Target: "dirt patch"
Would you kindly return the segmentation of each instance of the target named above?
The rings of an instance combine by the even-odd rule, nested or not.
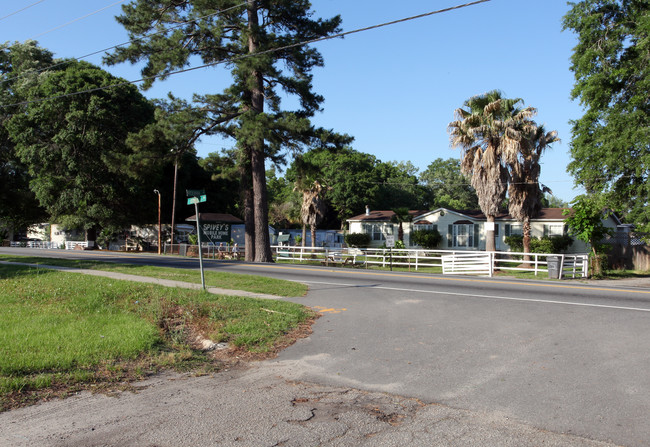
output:
[[[279,352],[295,343],[299,339],[307,337],[312,334],[312,325],[320,315],[316,315],[285,335],[269,350],[262,352],[251,352],[243,348],[221,343],[214,343],[204,335],[208,326],[201,318],[193,322],[185,318],[186,310],[179,306],[167,308],[158,324],[164,337],[171,338],[188,347],[190,351],[186,353],[169,351],[161,353],[157,359],[146,356],[133,360],[101,365],[83,370],[91,378],[80,381],[74,378],[74,374],[78,374],[79,370],[69,374],[63,373],[54,377],[50,386],[46,388],[32,389],[28,386],[0,397],[0,412],[26,406],[45,401],[73,396],[83,391],[89,391],[95,393],[113,394],[124,391],[139,391],[131,384],[168,369],[200,375],[213,373],[229,369],[244,367],[250,362],[275,358]],[[166,363],[165,356],[173,360]]]

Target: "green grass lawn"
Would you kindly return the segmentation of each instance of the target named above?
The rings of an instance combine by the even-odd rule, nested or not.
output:
[[[42,257],[17,256],[9,255],[0,255],[0,261],[28,263],[107,271],[159,278],[194,283],[201,283],[200,273],[199,269],[189,269],[158,267],[88,260],[73,260]],[[204,273],[206,287],[213,287],[247,291],[257,293],[262,293],[286,297],[304,296],[309,288],[305,284],[251,275],[206,271]]]
[[[211,370],[219,366],[208,355],[194,349],[191,343],[197,333],[215,342],[226,342],[243,352],[272,352],[276,346],[288,343],[290,331],[300,327],[314,317],[314,312],[298,304],[277,300],[263,300],[210,294],[206,292],[138,283],[23,266],[0,265],[0,410],[12,408],[49,395],[61,395],[83,388],[123,384],[164,368]]]

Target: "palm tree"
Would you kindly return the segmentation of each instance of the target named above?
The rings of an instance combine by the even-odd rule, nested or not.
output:
[[[461,147],[461,171],[470,177],[470,181],[478,196],[480,209],[485,215],[488,223],[486,234],[486,251],[496,251],[494,225],[495,219],[505,198],[509,176],[508,170],[504,163],[503,157],[509,146],[517,146],[521,129],[525,127],[536,111],[532,107],[521,109],[517,106],[523,102],[521,98],[509,99],[503,98],[501,92],[496,90],[467,99],[463,106],[455,111],[456,120],[448,124],[452,147]]]
[[[324,188],[318,181],[313,181],[309,187],[300,189],[303,195],[303,199],[301,209],[301,216],[304,230],[306,225],[309,225],[311,233],[312,247],[315,247],[316,239],[316,231],[318,223],[322,220],[326,210],[325,203],[321,196],[321,193]],[[305,238],[303,233],[303,247]]]
[[[557,131],[547,132],[544,126],[532,125],[522,130],[519,144],[510,146],[510,151],[506,152],[505,157],[510,173],[510,183],[508,189],[509,202],[508,206],[510,215],[522,223],[523,235],[523,253],[529,253],[531,233],[530,220],[538,215],[542,207],[542,199],[545,192],[551,192],[546,186],[538,184],[541,170],[539,160],[544,151],[552,144],[558,141]],[[524,261],[529,262],[529,256],[525,256]]]
[[[398,231],[398,240],[404,243],[404,239],[403,222],[410,222],[413,220],[413,216],[409,213],[409,209],[405,207],[401,207],[392,210],[394,214],[391,218],[391,221],[399,224]]]

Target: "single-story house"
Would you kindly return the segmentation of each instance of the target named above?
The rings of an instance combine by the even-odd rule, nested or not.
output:
[[[306,234],[305,247],[321,247],[340,248],[343,244],[343,233],[339,230],[330,230],[316,229],[316,243],[312,245],[311,238],[311,233],[309,229],[307,229]],[[302,229],[281,229],[279,231],[277,241],[278,245],[283,245],[301,246],[303,243],[296,243],[296,236],[302,237]]]
[[[436,229],[442,237],[439,249],[456,250],[485,250],[486,227],[487,219],[481,211],[461,211],[444,208],[433,210],[409,210],[412,222],[403,222],[404,242],[407,247],[413,246],[410,242],[410,232],[416,230]],[[371,235],[371,247],[379,247],[385,244],[386,235],[393,235],[397,238],[399,224],[392,221],[395,212],[386,210],[374,211],[367,209],[366,213],[347,219],[349,233],[365,233]],[[540,238],[544,236],[562,235],[567,233],[562,208],[544,208],[537,217],[531,220],[531,236]],[[495,242],[497,251],[510,251],[510,247],[504,241],[508,235],[522,234],[523,224],[510,216],[506,211],[495,217]],[[583,253],[588,251],[586,244],[575,239],[573,245],[567,250],[572,253]],[[604,220],[605,225],[615,230],[620,221],[612,215]]]

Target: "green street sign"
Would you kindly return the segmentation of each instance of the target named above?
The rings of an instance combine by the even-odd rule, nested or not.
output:
[[[187,189],[186,192],[187,197],[199,197],[206,194],[204,189]]]
[[[197,197],[189,197],[187,200],[187,205],[192,205],[200,203],[200,199]]]
[[[206,202],[207,198],[208,197],[204,194],[199,196],[199,202]]]

